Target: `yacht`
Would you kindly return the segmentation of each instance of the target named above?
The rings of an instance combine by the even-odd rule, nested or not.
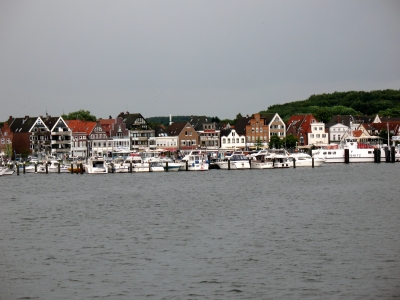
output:
[[[60,173],[68,173],[70,172],[68,167],[66,165],[60,164],[60,162],[56,160],[51,160],[43,164],[37,165],[37,173],[46,173],[46,164],[47,166],[47,172],[50,173],[58,173],[60,170]]]
[[[353,136],[349,136],[343,140],[340,144],[334,144],[322,146],[318,149],[312,151],[312,156],[315,158],[320,158],[324,159],[326,163],[345,163],[345,156],[346,150],[348,150],[349,156],[349,163],[356,163],[375,162],[375,151],[376,149],[380,150],[380,160],[385,162],[386,158],[386,147],[382,143],[380,137],[369,137],[357,138]],[[398,148],[394,148],[395,150],[395,159],[396,161],[400,160],[400,152]]]
[[[227,169],[233,170],[246,169],[250,169],[250,165],[249,158],[246,157],[242,151],[236,151],[229,155],[225,156],[224,158],[220,160],[215,162],[215,163],[220,169],[224,169],[229,170]]]
[[[274,168],[274,165],[273,158],[267,156],[268,151],[264,150],[262,150],[257,153],[253,154],[249,156],[250,160],[250,165],[251,169],[270,169]]]
[[[107,174],[108,172],[108,168],[105,161],[103,157],[97,156],[93,156],[91,157],[90,157],[84,167],[86,173],[91,174]]]
[[[313,160],[313,156],[312,158],[309,154],[302,152],[296,152],[298,153],[294,153],[290,154],[290,158],[295,161],[294,162],[296,167],[310,167],[314,166],[317,167],[322,165],[325,163],[325,159],[320,157],[314,157],[314,163]]]
[[[180,164],[180,169],[178,170],[184,171],[186,170],[191,171],[207,171],[209,170],[209,166],[208,159],[206,153],[201,151],[202,150],[192,150],[182,158]]]
[[[268,153],[265,156],[265,158],[272,159],[274,168],[289,168],[292,166],[292,162],[291,162],[289,153],[287,150],[283,149],[268,149]]]

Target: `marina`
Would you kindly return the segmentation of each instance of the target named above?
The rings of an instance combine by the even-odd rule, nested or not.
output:
[[[1,230],[0,287],[3,299],[89,299],[93,298],[124,299],[387,299],[398,296],[400,289],[400,236],[398,230],[400,225],[397,181],[399,165],[394,163],[352,163],[348,164],[326,164],[317,168],[295,168],[260,171],[246,170],[239,171],[211,170],[207,172],[160,172],[156,174],[146,172],[132,176],[48,175],[44,183],[43,176],[5,176],[1,177],[0,226]]]

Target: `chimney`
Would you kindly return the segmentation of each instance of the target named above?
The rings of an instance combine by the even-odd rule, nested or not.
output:
[[[169,125],[173,124],[172,123],[172,115],[170,113],[169,121]]]

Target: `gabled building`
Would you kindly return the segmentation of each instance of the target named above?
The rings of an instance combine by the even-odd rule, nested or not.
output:
[[[79,120],[65,120],[72,133],[71,151],[71,155],[74,156],[86,157],[90,156],[89,151],[89,141],[88,137],[93,130],[97,123],[96,122]]]
[[[65,158],[66,156],[71,154],[72,133],[67,124],[62,117],[52,117],[48,115],[44,117],[40,117],[40,118],[48,129],[50,133],[51,155],[60,158]]]
[[[239,135],[234,128],[228,128],[226,129],[222,129],[220,132],[220,148],[223,149],[239,149],[244,150],[246,147],[246,136],[244,135]]]
[[[179,140],[178,136],[169,136],[167,131],[163,125],[158,125],[154,127],[155,135],[154,137],[149,138],[149,148],[153,150],[158,149],[162,149],[166,151],[170,151],[172,152],[177,150],[179,144],[178,140]]]
[[[13,132],[11,141],[14,153],[14,160],[17,155],[25,155],[29,154],[38,155],[48,155],[51,153],[50,132],[47,127],[41,119],[37,117],[32,117],[27,116],[20,118],[16,118],[10,117],[9,122],[11,131]]]
[[[151,148],[150,140],[154,141],[155,134],[155,130],[150,128],[149,124],[143,116],[139,113],[131,114],[128,112],[124,113],[122,112],[117,116],[122,118],[123,121],[126,125],[126,127],[129,131],[131,150],[136,151],[142,151],[147,148]]]
[[[263,143],[264,147],[267,147],[271,137],[276,135],[282,139],[286,136],[286,125],[277,113],[273,114],[263,114],[255,113],[248,121],[245,131],[247,146],[249,148],[253,148],[256,142],[259,140]],[[235,124],[235,129],[238,129]]]
[[[13,154],[12,145],[13,133],[9,125],[10,119],[8,121],[4,123],[2,127],[0,127],[0,156],[4,156],[6,157],[11,158],[12,154]]]
[[[288,121],[286,134],[288,135],[291,134],[297,137],[299,141],[299,146],[304,146],[322,144],[326,144],[330,141],[328,135],[325,131],[325,124],[321,122],[318,122],[316,118],[310,114],[304,114],[300,115],[292,115]]]
[[[189,122],[177,122],[173,123],[168,127],[167,132],[168,136],[174,136],[178,137],[178,148],[181,150],[187,150],[194,149],[198,148],[198,144],[199,138],[198,134]]]
[[[115,123],[115,119],[101,119],[96,122],[96,124],[91,132],[90,131],[88,144],[89,148],[89,156],[103,156],[112,157],[113,141],[110,137],[111,128],[113,123]]]
[[[115,120],[115,122],[111,124],[110,137],[112,139],[113,143],[113,147],[112,152],[115,153],[120,153],[122,152],[127,153],[131,152],[131,147],[130,132],[126,127],[126,123],[123,122],[123,118],[118,116]]]

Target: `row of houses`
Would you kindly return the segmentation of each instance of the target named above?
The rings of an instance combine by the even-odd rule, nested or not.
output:
[[[27,116],[18,118],[10,117],[0,130],[0,153],[8,153],[12,148],[12,155],[27,154],[36,156],[47,155],[52,155],[57,157],[103,155],[110,157],[121,153],[138,152],[148,149],[163,149],[167,151],[198,149],[251,149],[260,142],[266,147],[273,135],[283,138],[290,133],[298,138],[298,146],[306,146],[333,143],[337,143],[351,132],[356,136],[367,136],[379,134],[380,130],[388,128],[393,135],[400,135],[400,120],[382,120],[379,116],[371,117],[336,116],[327,124],[320,122],[311,115],[293,115],[286,124],[278,114],[255,114],[237,119],[235,125],[215,123],[203,116],[192,116],[188,122],[172,122],[171,117],[169,127],[157,126],[151,128],[146,120],[140,113],[132,114],[128,112],[121,112],[116,118],[100,119],[95,122],[76,120],[64,120],[61,116],[57,117],[46,116],[32,117]]]

